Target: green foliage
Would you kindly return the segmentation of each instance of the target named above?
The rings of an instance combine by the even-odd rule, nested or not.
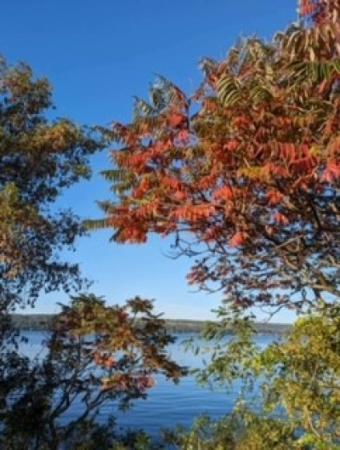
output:
[[[116,166],[102,174],[111,183],[117,202],[99,202],[106,218],[84,223],[90,228],[114,227],[114,241],[144,243],[149,233],[174,234],[179,253],[197,257],[188,281],[204,289],[219,288],[224,292],[224,301],[219,311],[220,323],[210,324],[204,336],[214,345],[210,364],[197,374],[200,381],[232,387],[235,382],[243,384],[239,402],[232,414],[217,423],[204,417],[189,431],[179,430],[177,436],[167,434],[168,442],[184,450],[268,450],[272,449],[327,450],[339,447],[339,326],[339,140],[339,56],[339,0],[301,0],[301,20],[268,44],[256,38],[247,39],[232,49],[224,61],[205,60],[203,64],[203,83],[190,99],[169,80],[160,76],[150,90],[150,102],[136,98],[132,124],[115,124],[112,130],[96,129],[106,140],[118,142],[122,147],[112,155]],[[161,372],[176,382],[185,371],[167,357],[166,346],[171,340],[150,302],[136,297],[124,306],[109,307],[95,296],[78,296],[63,312],[48,343],[47,357],[33,363],[18,354],[7,313],[9,308],[27,299],[33,304],[40,290],[69,289],[81,285],[78,267],[58,262],[56,250],[71,245],[84,228],[69,211],[54,215],[51,206],[65,188],[89,175],[88,156],[101,146],[86,130],[65,119],[50,122],[45,116],[51,105],[51,90],[47,80],[36,80],[26,64],[11,69],[2,61],[0,65],[0,291],[1,337],[0,394],[1,446],[11,449],[57,449],[60,444],[80,450],[91,450],[98,446],[120,450],[153,448],[149,438],[142,433],[121,437],[115,434],[113,423],[98,427],[94,419],[103,402],[116,400],[124,408],[134,399],[145,396],[154,383],[152,374]],[[246,311],[254,305],[275,306],[276,311],[286,306],[311,315],[301,316],[287,336],[263,349],[253,343],[256,331]],[[58,420],[78,398],[85,403],[85,414],[63,426]],[[231,328],[237,333],[226,340]],[[261,395],[256,392],[260,381]]]
[[[102,143],[89,130],[79,126],[67,119],[49,120],[47,117],[52,106],[51,87],[46,79],[36,79],[30,67],[23,63],[11,68],[0,58],[0,307],[4,309],[11,308],[16,304],[33,304],[41,290],[49,291],[59,289],[68,289],[80,286],[80,277],[77,265],[64,263],[58,259],[58,253],[62,248],[72,247],[76,237],[84,232],[82,224],[69,210],[56,213],[53,204],[64,190],[79,180],[88,178],[90,174],[88,157],[102,147]]]
[[[339,428],[340,422],[339,406],[340,398],[340,320],[339,307],[335,305],[331,308],[322,306],[317,314],[300,317],[286,336],[262,349],[254,344],[254,331],[248,321],[237,320],[238,332],[233,338],[226,340],[228,327],[227,322],[209,326],[205,336],[212,342],[212,360],[205,369],[198,373],[198,378],[201,382],[224,385],[230,388],[235,382],[242,383],[243,388],[238,405],[231,416],[220,422],[201,422],[188,434],[184,433],[181,444],[186,450],[205,448],[268,450],[272,448],[279,449],[336,449],[340,442]],[[260,383],[261,395],[257,392]]]
[[[267,418],[262,418],[241,407],[239,410],[235,411],[230,415],[219,421],[213,421],[207,417],[200,418],[189,432],[178,429],[176,433],[168,433],[166,439],[182,450],[283,450],[297,448],[301,450],[305,447],[294,447],[296,440],[294,437],[292,429],[286,423]]]

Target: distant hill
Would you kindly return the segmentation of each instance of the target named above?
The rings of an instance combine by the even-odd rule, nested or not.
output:
[[[46,331],[51,329],[54,320],[57,315],[49,314],[13,314],[12,317],[13,323],[15,327],[20,330],[41,331]]]
[[[43,314],[15,314],[12,316],[15,327],[20,330],[43,331],[47,331],[51,329],[55,315]],[[180,332],[201,332],[206,322],[205,321],[185,320],[165,319],[166,327],[169,332],[179,333]],[[287,324],[267,323],[260,322],[255,324],[257,331],[262,334],[283,334],[289,331],[291,325]]]

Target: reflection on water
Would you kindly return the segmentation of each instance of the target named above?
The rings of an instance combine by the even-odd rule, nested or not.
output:
[[[177,425],[190,426],[197,416],[207,414],[214,418],[218,418],[230,412],[239,394],[240,386],[235,384],[231,393],[221,389],[212,389],[198,385],[195,379],[191,374],[181,380],[179,384],[175,384],[161,376],[156,376],[157,384],[150,392],[146,400],[141,399],[136,401],[132,409],[126,412],[118,411],[117,416],[117,424],[125,428],[140,428],[154,436],[158,435],[160,429],[173,427]],[[172,358],[182,365],[192,368],[203,367],[202,355],[197,355],[186,349],[185,341],[193,337],[200,345],[198,335],[182,333],[177,335],[177,341],[169,347],[169,352]],[[26,332],[25,336],[29,339],[27,343],[22,343],[20,348],[23,354],[33,357],[37,356],[42,357],[44,353],[42,343],[48,336],[45,332]],[[99,421],[104,421],[108,416],[117,412],[115,405],[106,405],[100,410]],[[81,404],[75,405],[64,420],[69,420],[78,416],[81,410]],[[274,340],[274,336],[259,336],[256,342],[264,347]]]

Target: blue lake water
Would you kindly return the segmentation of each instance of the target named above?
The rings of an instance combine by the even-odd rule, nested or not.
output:
[[[239,394],[240,386],[236,383],[231,391],[198,385],[194,376],[189,375],[181,379],[180,384],[175,384],[161,376],[156,377],[156,386],[149,391],[148,398],[135,401],[134,406],[126,412],[117,411],[114,405],[107,405],[101,408],[98,420],[103,422],[109,415],[114,414],[117,419],[117,425],[123,428],[142,429],[153,436],[158,436],[161,429],[173,427],[177,425],[190,426],[197,417],[207,414],[213,418],[219,418],[231,411]],[[199,343],[199,336],[194,334],[181,333],[176,335],[178,340],[169,347],[169,355],[180,364],[192,368],[198,368],[203,366],[202,355],[196,355],[191,351],[186,350],[185,341],[193,337]],[[42,355],[42,341],[48,336],[41,332],[25,332],[24,335],[28,337],[29,342],[21,345],[21,349],[23,353],[32,357]],[[69,420],[78,416],[82,405],[74,405],[65,419]],[[265,346],[274,340],[274,336],[264,336],[257,337],[257,344]]]

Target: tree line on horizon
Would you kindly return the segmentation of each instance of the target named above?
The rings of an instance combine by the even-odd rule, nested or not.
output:
[[[59,314],[12,314],[11,318],[14,328],[20,331],[46,331],[53,330],[53,326],[56,320],[58,320]],[[195,320],[185,319],[168,319],[164,318],[164,327],[170,332],[174,333],[199,332],[203,331],[207,324],[214,321]],[[254,322],[253,326],[258,334],[283,334],[288,332],[290,328],[290,324],[284,323],[270,323],[266,322]],[[231,329],[229,331],[231,335],[234,330]]]
[[[202,84],[189,96],[166,78],[159,77],[151,87],[150,100],[136,99],[131,124],[115,123],[112,128],[80,126],[67,119],[50,120],[47,113],[53,105],[49,80],[36,78],[27,63],[11,67],[2,58],[0,62],[0,449],[137,449],[175,448],[186,450],[336,449],[340,444],[339,426],[340,376],[340,257],[339,241],[340,229],[340,0],[300,0],[300,20],[267,42],[257,37],[246,38],[232,48],[221,62],[206,58],[202,63]],[[229,388],[237,381],[242,383],[242,393],[232,413],[217,421],[202,418],[189,430],[167,431],[162,442],[153,442],[141,429],[121,434],[115,426],[113,416],[102,426],[95,421],[101,406],[115,402],[122,410],[132,406],[135,400],[146,397],[158,372],[177,383],[188,371],[168,356],[167,347],[174,339],[151,301],[137,296],[122,305],[110,305],[90,292],[91,283],[82,276],[78,265],[61,260],[60,250],[77,246],[77,238],[102,227],[112,229],[115,243],[145,243],[151,233],[174,237],[174,250],[193,261],[187,282],[207,292],[219,291],[222,299],[214,322],[208,323],[201,335],[214,348],[210,364],[196,374],[199,381]],[[20,338],[11,318],[15,308],[35,305],[41,292],[59,291],[70,294],[70,301],[57,316],[45,345],[47,356],[33,361],[19,353]],[[56,213],[54,206],[61,194],[75,183],[91,177],[90,156],[114,144],[119,148],[112,151],[113,166],[102,173],[114,191],[114,201],[99,201],[104,218],[81,221],[70,209]],[[285,337],[263,349],[256,346],[253,306],[268,312],[269,319],[282,309],[294,310],[299,317]],[[67,423],[59,421],[78,400],[84,407],[79,417]],[[253,390],[257,380],[263,380],[260,395]],[[224,338],[232,329],[236,332],[226,345]]]

